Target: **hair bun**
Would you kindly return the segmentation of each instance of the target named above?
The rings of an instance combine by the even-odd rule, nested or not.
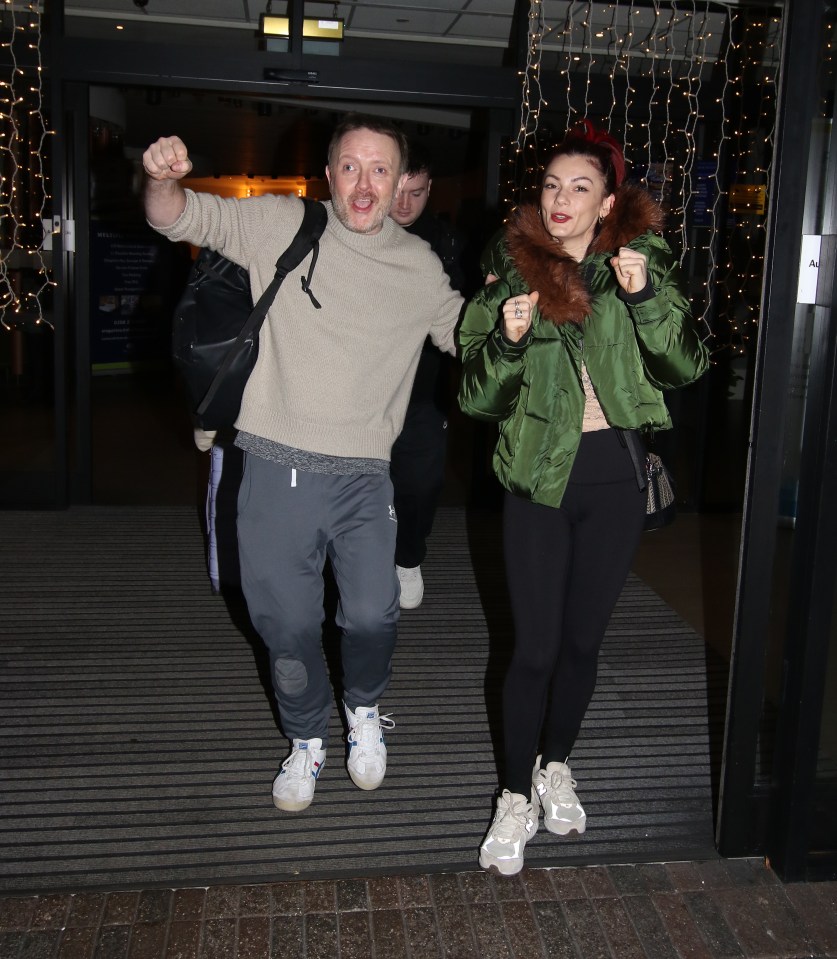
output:
[[[606,131],[597,127],[589,119],[584,119],[567,134],[567,138],[577,139],[606,148],[610,151],[615,174],[616,188],[620,186],[625,178],[625,161],[622,147],[616,139]]]

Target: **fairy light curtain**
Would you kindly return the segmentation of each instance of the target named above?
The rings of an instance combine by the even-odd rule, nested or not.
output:
[[[49,254],[44,248],[44,222],[52,218],[47,176],[47,145],[50,134],[43,108],[43,77],[41,57],[41,16],[38,4],[6,1],[0,5],[0,326],[0,332],[47,324],[49,294],[52,287]]]
[[[668,211],[667,237],[691,279],[694,310],[713,352],[745,353],[755,341],[760,303],[766,217],[774,134],[781,22],[767,11],[714,0],[645,0],[641,4],[618,0],[608,3],[591,0],[530,0],[527,63],[521,74],[521,107],[518,134],[509,147],[503,190],[506,214],[525,197],[530,198],[550,149],[577,121],[588,117],[622,141],[633,179],[650,189]],[[542,91],[547,76],[562,93],[553,104],[544,99]]]

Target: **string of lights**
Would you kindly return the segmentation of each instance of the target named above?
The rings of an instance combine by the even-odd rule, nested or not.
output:
[[[652,141],[650,133],[651,127],[654,117],[654,110],[657,104],[658,83],[657,72],[658,45],[659,39],[659,25],[661,14],[660,0],[654,0],[654,21],[652,27],[649,47],[651,56],[651,62],[649,70],[649,76],[651,89],[648,99],[648,112],[645,125],[648,135],[644,146],[646,155],[646,170],[645,174],[646,180],[652,169],[653,158],[652,151]]]
[[[721,117],[717,142],[712,153],[713,167],[710,178],[713,197],[710,212],[711,223],[718,223],[726,206],[721,175],[721,161],[726,152],[725,145],[729,138],[729,119],[723,106],[729,99],[732,80],[730,74],[730,55],[733,42],[732,38],[737,19],[735,13],[731,15],[726,54],[721,61],[724,73],[723,85],[717,103],[721,105]],[[718,242],[714,232],[705,246],[707,257],[707,266],[703,300],[704,309],[701,318],[702,323],[709,324],[708,316],[711,300],[708,291],[714,289],[715,279],[718,269],[717,252]]]
[[[47,141],[50,134],[43,108],[43,73],[41,55],[41,15],[38,3],[14,3],[7,0],[2,8],[2,30],[0,44],[5,64],[0,81],[0,324],[7,332],[30,323],[52,325],[47,318],[49,293],[54,286],[49,258],[43,247],[44,222],[51,218],[51,198],[48,185],[47,162]]]
[[[758,329],[766,232],[766,200],[769,190],[777,96],[780,20],[769,8],[744,8],[724,0],[656,0],[642,8],[624,0],[604,4],[593,0],[552,0],[548,18],[540,1],[530,3],[530,20],[538,19],[539,29],[530,33],[530,50],[521,88],[521,127],[516,142],[531,147],[508,156],[508,174],[500,179],[506,217],[539,180],[538,155],[548,151],[577,120],[588,117],[621,139],[633,178],[654,193],[668,214],[666,235],[689,275],[695,313],[712,353],[746,353]],[[562,115],[547,111],[540,86],[553,70],[564,87]],[[593,78],[599,79],[599,101],[594,103]],[[602,98],[601,80],[606,80],[610,95]],[[538,37],[544,38],[539,52],[531,49]]]
[[[541,110],[546,106],[543,96],[540,81],[541,55],[544,25],[542,0],[531,0],[527,21],[527,58],[525,68],[521,73],[523,94],[521,100],[520,125],[514,148],[514,157],[515,179],[525,175],[525,170],[533,163],[537,166],[537,156],[532,157],[531,162],[527,162],[527,150],[537,151],[537,134]]]
[[[541,157],[578,119],[590,117],[621,139],[634,177],[654,193],[670,215],[666,234],[689,273],[695,313],[707,330],[712,352],[747,353],[758,330],[777,97],[780,21],[770,8],[744,7],[721,0],[655,0],[641,8],[625,0],[548,0],[552,18],[546,16],[545,0],[529,0],[526,63],[521,73],[520,130],[506,152],[507,170],[500,185],[504,212],[508,214],[538,179]],[[39,3],[7,0],[1,4],[0,45],[4,54],[0,85],[0,324],[5,330],[48,322],[52,282],[49,256],[43,248],[43,221],[50,222],[51,198],[48,183],[48,127],[42,101],[41,20]],[[541,83],[546,72],[555,73],[564,87],[563,112],[550,114]],[[834,70],[829,30],[823,62],[825,71]],[[606,79],[610,96],[596,98],[602,78]]]
[[[612,8],[612,15],[609,27],[610,39],[608,47],[613,59],[613,68],[610,72],[610,86],[611,94],[610,107],[608,111],[606,126],[609,133],[612,129],[613,115],[617,100],[615,83],[616,67],[619,60],[619,45],[622,39],[621,32],[617,27],[620,16],[620,7],[619,0],[615,1]]]

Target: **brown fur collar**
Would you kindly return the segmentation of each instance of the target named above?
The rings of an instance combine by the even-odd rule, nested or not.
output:
[[[576,261],[564,252],[543,227],[538,206],[530,205],[520,208],[506,230],[507,247],[516,267],[530,290],[539,291],[538,309],[544,317],[557,325],[569,322],[581,323],[591,310],[589,293]],[[631,185],[623,185],[618,192],[614,205],[589,249],[589,253],[615,253],[619,248],[648,230],[659,232],[665,220],[661,209],[645,189]]]

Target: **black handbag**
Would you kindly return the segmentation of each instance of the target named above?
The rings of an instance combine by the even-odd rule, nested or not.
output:
[[[647,492],[645,530],[655,530],[669,525],[674,521],[676,514],[675,488],[673,478],[658,455],[646,451],[644,444],[635,430],[618,430],[617,432],[623,445],[628,449],[634,468],[639,489]]]
[[[658,529],[671,524],[674,520],[676,515],[676,505],[674,485],[671,475],[658,455],[647,452],[646,457],[647,501],[646,508],[646,518],[644,526],[646,530]]]
[[[318,254],[318,241],[327,223],[327,210],[321,202],[302,198],[305,206],[303,220],[292,242],[277,261],[275,276],[254,307],[251,294],[248,271],[214,251],[202,249],[197,257],[184,290],[174,312],[172,335],[172,358],[185,386],[197,424],[208,431],[232,426],[238,415],[243,391],[257,358],[259,331],[267,312],[287,274],[298,265],[313,248],[313,255],[307,278],[302,276],[302,287],[316,308],[320,308],[309,287]]]

